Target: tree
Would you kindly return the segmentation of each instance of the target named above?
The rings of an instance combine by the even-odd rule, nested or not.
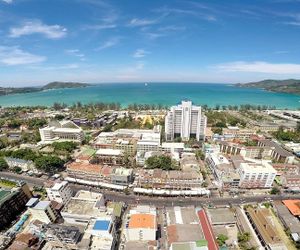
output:
[[[275,195],[280,193],[280,189],[276,187],[273,187],[270,192],[270,194]]]
[[[56,172],[57,170],[61,170],[64,165],[64,161],[63,160],[56,156],[52,156],[46,155],[48,156],[44,156],[38,157],[35,161],[35,163],[36,167],[47,172]]]
[[[22,169],[20,167],[16,166],[13,168],[13,172],[17,173],[18,174],[22,172]]]
[[[50,145],[54,148],[55,151],[64,151],[70,153],[72,152],[77,148],[78,144],[74,142],[70,141],[67,141],[63,142],[54,142]]]
[[[9,167],[7,163],[3,157],[0,157],[0,171],[1,171],[8,168]]]
[[[241,243],[245,243],[249,241],[251,237],[250,233],[249,232],[245,232],[243,233],[238,233],[238,242]]]
[[[228,237],[227,236],[223,234],[219,234],[217,237],[217,242],[220,247],[224,245],[225,245],[226,240],[228,240]]]
[[[197,159],[205,160],[203,159],[205,159],[205,155],[201,150],[197,150],[195,153]]]
[[[222,128],[212,128],[212,132],[215,134],[217,134],[221,135],[223,132]]]
[[[177,169],[177,167],[176,163],[172,160],[170,156],[165,155],[162,155],[158,156],[153,156],[149,157],[146,161],[146,168],[151,169],[155,169],[172,170]]]

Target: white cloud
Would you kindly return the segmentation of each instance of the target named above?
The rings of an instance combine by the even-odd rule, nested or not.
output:
[[[69,55],[79,57],[80,59],[81,60],[85,60],[85,56],[84,54],[79,51],[81,50],[75,49],[68,49],[64,51],[66,52],[65,53]]]
[[[22,50],[17,47],[10,47],[0,46],[0,63],[6,65],[10,66],[19,65],[31,64],[38,63],[42,62],[46,60],[46,57],[32,54],[28,52],[26,52]]]
[[[13,0],[1,0],[4,2],[8,4],[14,3],[13,2]]]
[[[287,25],[300,26],[300,21],[292,21],[290,22],[285,22],[283,23]]]
[[[120,39],[116,37],[115,37],[113,38],[112,38],[106,41],[101,45],[95,49],[97,51],[106,49],[114,46],[118,44]]]
[[[52,39],[56,39],[64,37],[66,35],[67,29],[59,25],[47,25],[38,20],[33,20],[35,21],[30,21],[26,22],[20,26],[18,27],[14,27],[10,29],[10,37],[14,37],[15,38],[20,37],[25,35],[40,34],[41,34],[48,38]]]
[[[67,70],[78,69],[80,66],[77,64],[64,64],[62,65],[58,65],[42,66],[31,66],[28,68],[36,70],[50,71],[63,70]]]
[[[136,58],[142,58],[146,56],[146,55],[150,53],[150,52],[147,51],[143,49],[138,49],[134,52],[133,57]]]
[[[96,24],[92,25],[86,25],[82,28],[84,29],[89,30],[97,30],[112,29],[116,28],[118,26],[115,24]]]
[[[248,62],[242,61],[238,61],[236,62],[231,62],[223,64],[217,65],[216,68],[222,71],[231,72],[248,72],[259,73],[280,74],[300,74],[300,64],[282,63],[270,63],[262,61]]]
[[[158,22],[158,19],[145,19],[133,18],[135,19],[131,19],[128,25],[128,26],[133,27],[137,27],[150,25],[155,24]]]

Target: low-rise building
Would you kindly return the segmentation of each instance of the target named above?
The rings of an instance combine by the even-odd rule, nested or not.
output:
[[[68,203],[66,204],[61,212],[62,217],[67,223],[74,224],[79,224],[86,225],[93,219],[103,216],[103,212],[105,214],[106,209],[104,196],[100,193],[96,193],[82,190],[78,191],[76,195],[70,199]]]
[[[54,223],[59,217],[59,216],[54,207],[51,201],[39,201],[38,203],[30,208],[29,209],[33,219],[38,220],[47,224],[50,223]]]
[[[285,149],[276,142],[269,140],[264,139],[258,141],[258,146],[261,147],[268,147],[272,149],[271,156],[272,159],[278,162],[283,163],[288,163],[292,164],[293,163],[295,159],[295,155]]]
[[[113,184],[126,185],[127,185],[133,182],[133,169],[121,168],[115,168],[110,175],[111,181]]]
[[[41,249],[41,245],[38,237],[32,234],[28,233],[22,233],[17,235],[15,240],[13,242],[7,249],[10,250],[19,250],[36,249]]]
[[[282,201],[285,206],[289,209],[290,213],[294,216],[300,216],[300,200],[284,200]]]
[[[281,179],[281,183],[284,188],[292,189],[296,188],[296,189],[300,187],[300,175],[284,175],[280,177]]]
[[[69,248],[74,247],[76,247],[76,245],[79,241],[82,234],[78,228],[74,226],[69,226],[58,224],[49,224],[51,225],[44,226],[43,233],[48,241],[52,241],[56,242],[57,241],[61,243]]]
[[[276,228],[270,218],[272,218],[272,217],[269,210],[265,208],[256,208],[248,207],[247,206],[246,211],[247,216],[255,230],[258,234],[262,244],[266,247],[266,249],[287,249],[284,243],[280,237],[278,232]]]
[[[206,162],[211,170],[219,188],[226,190],[228,190],[235,189],[239,187],[240,179],[240,175],[239,175],[237,170],[233,163],[229,161],[225,155],[212,153],[213,154],[208,154],[206,158]]]
[[[194,153],[183,153],[180,162],[180,166],[183,172],[199,172],[200,170],[200,166],[199,162],[196,157]]]
[[[274,207],[276,211],[279,218],[287,231],[291,233],[290,234],[294,241],[300,241],[300,222],[296,217],[292,215],[288,208],[280,201],[274,201]]]
[[[61,181],[63,182],[58,182],[53,185],[52,187],[48,188],[46,188],[47,195],[50,201],[56,201],[56,202],[64,204],[68,202],[72,196],[73,193],[67,181]]]
[[[30,170],[34,170],[35,169],[35,165],[34,165],[33,161],[29,160],[25,160],[17,158],[9,157],[5,157],[5,161],[6,161],[10,169],[11,168],[18,167],[22,169],[22,171],[26,172],[26,171]]]
[[[171,207],[166,209],[167,226],[166,231],[168,248],[174,250],[179,249],[183,249],[192,250],[197,249],[206,250],[210,249],[214,250],[217,249],[215,245],[214,239],[207,234],[209,229],[207,227],[208,225],[202,226],[200,219],[198,215],[198,211],[193,207]],[[209,223],[208,218],[206,223]],[[211,230],[212,237],[214,237]]]
[[[240,176],[240,181],[239,186],[242,188],[271,188],[274,180],[276,176],[277,172],[272,166],[271,164],[266,161],[262,160],[263,161],[251,162],[242,162],[239,167],[238,172]]]
[[[98,149],[96,153],[97,161],[99,164],[113,166],[119,166],[124,164],[124,155],[122,151],[118,149]]]
[[[156,209],[155,207],[145,206],[137,206],[129,211],[129,215],[128,213],[125,223],[125,227],[124,230],[126,241],[152,241],[156,240],[157,223],[156,214]]]
[[[47,127],[41,128],[39,130],[41,138],[41,142],[44,143],[50,143],[54,141],[61,140],[74,141],[79,142],[81,143],[84,139],[84,133],[82,129],[73,122],[71,121],[51,121]]]
[[[142,169],[137,172],[135,180],[135,186],[145,188],[158,189],[179,190],[183,190],[181,189],[187,190],[195,188],[200,188],[203,182],[203,175],[199,172],[184,172],[175,170],[167,171],[159,169],[148,170]]]
[[[161,130],[160,126],[155,126],[153,130],[139,129],[120,129],[113,132],[101,132],[95,140],[94,147],[100,149],[117,149],[122,151],[122,153],[127,154],[133,156],[136,154],[137,150],[147,150],[151,147],[153,150],[153,144],[156,148],[160,143],[160,130]],[[139,146],[137,145],[139,142]]]

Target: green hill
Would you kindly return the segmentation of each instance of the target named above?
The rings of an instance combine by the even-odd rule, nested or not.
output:
[[[236,84],[236,86],[248,88],[261,88],[269,91],[278,92],[289,93],[296,94],[300,95],[300,80],[293,79],[281,80],[275,80],[267,79],[269,80],[265,80],[256,82],[244,83],[240,83]]]
[[[19,88],[9,87],[0,87],[0,96],[12,94],[25,93],[39,92],[40,91],[52,89],[69,88],[80,88],[84,87],[91,86],[91,84],[74,82],[51,82],[42,87],[23,87]]]
[[[78,88],[90,86],[91,85],[86,83],[72,82],[52,82],[50,83],[49,83],[42,87],[43,90],[51,89],[68,88]]]

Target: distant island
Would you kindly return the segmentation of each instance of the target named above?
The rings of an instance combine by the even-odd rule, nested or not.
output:
[[[68,88],[80,88],[84,87],[91,86],[91,84],[74,82],[52,82],[47,84],[42,87],[24,87],[18,88],[10,87],[4,88],[6,87],[0,87],[0,96],[12,94],[27,93],[37,92],[45,90],[55,89]]]
[[[235,86],[247,88],[262,88],[262,89],[274,92],[278,92],[296,94],[300,95],[300,80],[293,79],[281,80],[275,80],[270,79],[261,81],[256,82],[244,83],[239,83],[235,85]]]

